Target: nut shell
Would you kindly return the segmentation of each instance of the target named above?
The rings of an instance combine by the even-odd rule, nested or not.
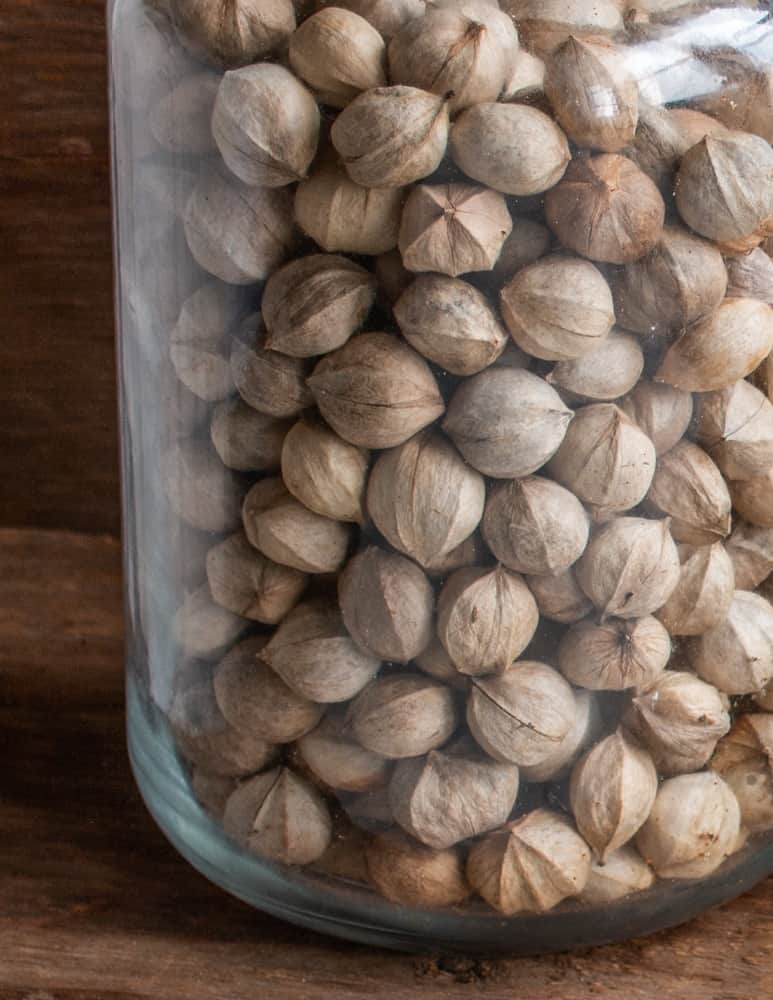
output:
[[[629,689],[642,690],[650,687],[663,672],[671,655],[671,641],[665,628],[652,616],[632,620],[610,619],[599,624],[591,619],[574,624],[564,635],[558,649],[558,664],[565,677],[574,684],[587,689],[620,691]]]
[[[687,441],[682,441],[660,458],[647,498],[649,508],[670,517],[672,535],[677,541],[695,545],[707,545],[723,539],[729,534],[731,523],[731,501],[727,486],[719,470],[703,449]]]
[[[379,892],[393,902],[415,909],[431,909],[451,907],[462,902],[471,894],[464,875],[464,867],[459,853],[456,849],[435,850],[418,843],[400,831],[389,831],[375,837],[369,844],[366,850],[368,873]]]
[[[679,551],[681,566],[680,580],[668,600],[657,612],[657,617],[665,626],[671,635],[699,635],[722,622],[728,613],[736,587],[735,574],[729,555],[721,541],[710,545],[693,546],[683,545]]]
[[[686,646],[686,653],[691,666],[700,677],[728,694],[750,694],[760,691],[773,677],[773,608],[764,597],[746,591],[736,591],[727,616],[720,624],[689,641]]]

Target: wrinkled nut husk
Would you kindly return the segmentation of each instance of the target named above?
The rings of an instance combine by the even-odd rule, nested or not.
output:
[[[257,736],[271,743],[288,743],[298,739],[315,728],[324,714],[324,706],[316,704],[294,692],[262,659],[262,653],[266,645],[266,636],[256,636],[245,640],[233,647],[215,668],[213,680],[217,703],[225,719],[238,731],[247,735]]]
[[[670,518],[671,532],[677,542],[695,545],[709,545],[722,540],[729,534],[731,526],[731,500],[727,485],[716,465],[700,447],[687,441],[681,441],[659,459],[651,487],[647,495],[647,504],[649,508]]]
[[[473,746],[459,750],[432,751],[425,757],[400,762],[396,767],[389,786],[389,796],[395,819],[405,831],[429,847],[444,849],[498,827],[506,822],[515,803],[519,780],[517,767],[492,761]]]
[[[402,673],[380,678],[368,686],[352,703],[349,709],[347,724],[354,738],[364,747],[389,759],[401,759],[420,756],[440,747],[453,735],[458,723],[458,716],[454,693],[446,686],[422,675]]]
[[[467,702],[467,724],[476,742],[493,758],[502,762],[525,766],[540,764],[552,756],[573,727],[576,713],[575,699],[571,687],[555,669],[545,664],[531,661],[520,661],[513,664],[502,675],[474,679]]]
[[[644,368],[644,355],[638,339],[633,335],[614,329],[590,354],[577,359],[558,362],[547,376],[548,382],[571,398],[581,401],[615,401],[636,387]]]
[[[676,177],[676,205],[681,216],[690,227],[700,234],[723,245],[730,252],[741,252],[751,249],[767,235],[766,229],[773,221],[773,151],[767,141],[758,136],[741,132],[733,132],[722,136],[707,136],[685,153]]]
[[[442,275],[420,275],[409,285],[394,305],[394,315],[404,337],[415,350],[447,371],[460,375],[472,375],[488,367],[501,355],[509,340],[507,333],[487,299],[478,289],[462,280]]]
[[[448,143],[449,127],[448,107],[445,98],[413,87],[394,86],[373,88],[356,97],[337,117],[331,128],[331,139],[341,161],[353,182],[369,188],[397,188],[411,184],[433,173],[441,163]]]
[[[740,812],[737,800],[728,785],[712,771],[671,777],[662,783],[649,817],[636,838],[636,847],[660,878],[699,879],[711,874],[735,849],[740,829]]]
[[[743,825],[753,834],[765,832],[773,828],[773,717],[766,714],[745,714],[737,720],[728,734],[718,744],[711,762],[712,769],[721,775],[738,799]]]
[[[609,153],[617,153],[634,140],[638,119],[638,86],[625,67],[625,51],[602,40],[586,40],[570,37],[546,62],[545,91],[559,122],[576,145]]]
[[[360,692],[375,676],[381,665],[380,660],[365,652],[354,643],[345,628],[337,605],[325,599],[317,599],[299,605],[287,615],[261,654],[266,663],[297,693],[317,703],[335,703],[348,701]]]
[[[204,585],[186,595],[172,620],[172,635],[176,644],[183,655],[190,658],[206,658],[219,655],[240,638],[247,629],[249,622],[243,618],[234,614],[213,601],[208,585]]]
[[[620,408],[645,434],[652,442],[658,456],[665,454],[681,440],[689,427],[693,416],[693,398],[691,394],[664,383],[641,380],[630,394],[619,402]]]
[[[695,436],[728,480],[755,478],[773,467],[773,405],[764,394],[744,379],[726,388],[702,395],[699,402]]]
[[[211,167],[204,170],[187,204],[184,223],[186,240],[196,262],[206,271],[229,284],[244,285],[263,280],[292,253],[297,241],[290,195],[282,189],[248,186],[233,177],[228,177],[218,168]]]
[[[634,517],[618,517],[600,528],[594,535],[575,569],[578,583],[605,617],[632,619],[650,615],[664,605],[675,589],[680,580],[680,565],[678,551],[671,534],[669,520],[652,520]]]
[[[226,73],[219,86],[212,116],[212,134],[224,161],[233,174],[246,184],[282,187],[298,181],[305,176],[317,152],[320,127],[320,112],[313,96],[294,75],[282,66],[270,63],[261,63]]]
[[[253,548],[243,534],[238,532],[209,550],[206,557],[206,571],[212,598],[220,605],[235,614],[265,624],[278,624],[297,603],[308,583],[308,577],[297,570],[274,563]]]
[[[512,220],[504,198],[500,193],[480,187],[460,184],[416,185],[407,197],[402,212],[398,243],[404,265],[411,272],[437,272],[454,277],[471,272],[489,271],[494,267],[505,241],[512,231]]]
[[[365,321],[376,299],[377,283],[374,276],[356,263],[338,255],[314,254],[288,263],[272,275],[266,285],[261,303],[263,319],[267,330],[266,347],[294,357],[305,358],[324,354],[342,347]]]
[[[756,526],[739,520],[727,541],[726,550],[733,566],[735,577],[735,587],[740,590],[752,591],[762,584],[773,572],[773,529]]]
[[[451,398],[443,427],[468,463],[485,475],[506,479],[527,476],[541,468],[554,454],[563,441],[573,414],[543,378],[525,371],[509,368],[492,368],[464,381]]]
[[[656,453],[652,443],[637,425],[632,422],[621,409],[611,403],[599,403],[586,406],[576,412],[560,447],[547,466],[549,474],[587,504],[591,504],[603,513],[614,513],[629,510],[642,500],[650,488],[656,468]]]
[[[499,257],[490,273],[490,277],[500,290],[518,271],[547,254],[550,248],[552,237],[549,229],[540,222],[527,218],[515,217],[512,230],[503,245]]]
[[[505,194],[523,196],[539,194],[553,187],[564,175],[571,158],[566,136],[550,117],[538,109],[518,104],[483,103],[467,109],[454,121],[450,137],[450,150],[453,160],[467,176]]]
[[[581,620],[592,612],[593,604],[583,592],[577,583],[574,570],[570,569],[555,575],[526,576],[526,581],[537,603],[540,614],[546,619],[562,624],[572,624]]]
[[[664,335],[684,328],[714,312],[725,298],[728,284],[728,274],[721,255],[714,245],[678,226],[666,225],[654,248],[642,258],[626,265],[613,287],[617,318],[620,325],[641,334]]]
[[[503,318],[516,344],[527,353],[543,360],[570,360],[591,353],[611,331],[615,320],[611,289],[601,273],[591,262],[555,255],[550,255],[522,269],[501,291],[501,306]]]
[[[683,545],[679,548],[681,570],[679,582],[666,603],[655,614],[672,636],[699,635],[722,622],[728,613],[737,584],[731,559],[723,544],[717,541],[712,545],[697,546]]]
[[[438,597],[438,637],[459,671],[468,675],[477,676],[504,671],[525,649],[533,637],[539,621],[537,605],[522,578],[499,566],[491,570],[484,568],[468,568],[459,570],[448,579]]]
[[[565,737],[550,755],[538,764],[519,768],[521,780],[531,783],[556,782],[567,776],[574,762],[586,748],[593,744],[602,732],[602,720],[598,699],[594,693],[584,690],[574,691],[576,709],[574,724]]]
[[[264,472],[274,470],[279,467],[284,439],[291,425],[289,421],[277,419],[257,411],[245,403],[239,396],[219,403],[213,410],[210,431],[212,442],[223,464],[234,470],[244,472]]]
[[[187,75],[151,108],[148,120],[149,129],[154,139],[166,152],[176,155],[209,156],[215,152],[211,126],[211,119],[220,80],[217,74],[206,71]]]
[[[591,851],[566,817],[546,809],[537,809],[477,842],[471,849],[466,866],[467,879],[475,891],[495,909],[507,916],[521,911],[546,912],[563,900],[581,894],[590,873]]]
[[[169,0],[170,15],[184,42],[196,55],[222,66],[240,66],[269,55],[283,46],[295,28],[295,12],[292,0],[224,0],[216,5],[207,0]]]
[[[556,575],[562,573],[577,561],[587,545],[589,534],[589,519],[581,503],[572,493],[550,480],[536,475],[496,485],[489,495],[482,527],[483,537],[496,558],[508,568],[518,573]]]
[[[654,803],[658,787],[658,775],[652,759],[647,751],[628,737],[620,729],[597,744],[576,764],[572,772],[570,787],[571,808],[580,832],[603,864],[609,854],[630,841],[647,819]]]
[[[243,505],[243,526],[250,543],[267,557],[280,564],[308,574],[337,572],[345,562],[351,539],[351,525],[319,515],[308,509],[287,491],[280,479],[260,480],[248,493]]]
[[[324,163],[299,184],[295,196],[294,210],[297,224],[319,247],[330,253],[341,252],[356,254],[378,255],[397,247],[405,192],[399,188],[372,189],[355,183],[342,167]]]
[[[611,619],[598,625],[593,619],[576,623],[564,635],[558,648],[558,665],[565,677],[574,684],[587,689],[621,691],[631,689],[639,690],[648,688],[663,673],[671,654],[671,641],[665,628],[653,617],[648,616],[633,620]]]
[[[435,432],[423,431],[400,447],[384,452],[375,464],[368,481],[367,500],[368,512],[379,531],[397,550],[414,559],[424,568],[451,552],[474,532],[481,520],[485,501],[485,484],[483,478],[466,464],[447,439]]]
[[[310,364],[307,360],[289,357],[266,347],[266,335],[260,313],[247,318],[232,342],[230,361],[231,375],[237,390],[246,403],[253,408],[268,415],[280,418],[294,417],[313,404],[313,398],[306,384],[306,378],[310,372]]]
[[[353,338],[344,347],[321,360],[307,382],[324,418],[343,439],[359,447],[384,449],[400,445],[441,416],[445,407],[434,377],[423,357],[393,335],[382,333],[367,333]]]
[[[425,14],[405,24],[391,41],[389,48],[389,68],[391,79],[396,83],[419,87],[443,96],[450,95],[449,107],[452,113],[482,102],[496,101],[505,84],[510,64],[517,50],[518,40],[513,21],[494,6],[478,2],[454,10],[450,4],[427,5]]]
[[[414,909],[433,909],[450,907],[463,902],[471,893],[466,881],[461,855],[456,849],[434,850],[395,830],[376,835],[367,846],[366,853],[368,872],[378,891],[388,900]]]
[[[431,584],[420,568],[402,556],[371,546],[353,557],[340,575],[338,582],[339,600],[345,625],[355,641],[364,649],[385,660],[398,663],[406,663],[418,656],[430,643],[433,637],[434,593]]]
[[[425,8],[423,0],[317,0],[317,6],[324,9],[331,6],[353,11],[365,19],[388,41],[408,22],[424,14]]]
[[[665,220],[665,204],[657,187],[632,161],[621,155],[605,154],[593,158],[573,160],[561,181],[545,197],[546,220],[564,246],[591,260],[615,264],[626,264],[639,259],[652,250],[660,238]]]
[[[369,455],[367,451],[346,442],[320,421],[304,418],[292,427],[284,439],[281,456],[282,478],[288,490],[309,509],[320,515],[336,520],[363,524],[365,520],[364,500],[369,466]]]
[[[332,823],[327,805],[320,794],[310,783],[287,767],[280,767],[265,774],[256,776],[240,786],[228,799],[223,818],[223,830],[248,850],[275,862],[291,865],[306,865],[318,860],[328,848],[332,833]]]
[[[768,304],[752,299],[733,299],[727,298],[712,315],[689,328],[668,349],[656,374],[656,379],[688,391],[707,392],[727,387],[751,374],[770,353],[773,346],[773,312]]]
[[[347,10],[343,4],[322,10],[303,21],[289,40],[289,61],[293,71],[313,89],[321,103],[342,109],[361,92],[387,84],[386,48],[384,40],[376,29],[355,10]]]
[[[727,733],[730,727],[727,699],[714,687],[690,673],[670,670],[664,672],[648,690],[637,693],[623,717],[623,725],[634,734],[650,752],[659,773],[667,777],[701,770],[710,759],[719,739]]]
[[[753,525],[765,528],[773,528],[773,504],[771,500],[773,485],[773,467],[763,475],[750,479],[731,483],[730,488],[733,506],[739,516]]]
[[[544,91],[545,69],[544,61],[523,49],[519,49],[512,62],[510,71],[499,99],[505,101],[524,101],[536,98],[542,95]]]
[[[616,0],[596,0],[592,4],[582,0],[502,0],[502,8],[516,18],[521,38],[528,49],[543,57],[551,53],[573,36],[589,37],[594,39],[603,39],[615,35],[623,29],[622,4]]]
[[[236,530],[239,522],[239,512],[243,496],[243,485],[241,479],[225,467],[209,443],[195,439],[184,439],[179,441],[162,456],[161,469],[161,480],[166,497],[173,512],[186,523],[199,530],[220,533]]]
[[[632,894],[645,891],[653,885],[655,878],[653,871],[633,847],[625,846],[609,854],[603,862],[596,861],[592,864],[590,874],[580,898],[582,902],[592,905],[604,905],[615,902]]]
[[[691,666],[702,679],[716,686],[719,690],[731,695],[752,694],[759,691],[773,679],[773,608],[764,597],[745,591],[736,591],[727,616],[720,624],[699,636],[691,638],[686,645],[686,653]]]
[[[450,686],[463,691],[467,690],[469,681],[465,675],[460,674],[453,662],[439,640],[435,638],[432,642],[415,660],[415,665],[424,673]]]
[[[354,741],[347,729],[343,714],[332,714],[327,715],[313,731],[305,735],[298,741],[297,748],[302,760],[315,776],[327,786],[344,792],[361,793],[384,787],[389,780],[392,765],[387,759],[364,748]]]

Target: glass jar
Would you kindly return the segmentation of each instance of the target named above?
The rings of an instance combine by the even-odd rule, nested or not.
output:
[[[773,339],[773,113],[773,35],[765,5],[746,2],[479,0],[341,0],[339,7],[274,0],[115,0],[110,6],[117,289],[121,378],[128,626],[128,732],[133,769],[151,813],[180,852],[216,883],[257,907],[304,926],[395,948],[534,952],[586,946],[668,927],[739,893],[772,870],[773,620],[773,422],[768,365]]]

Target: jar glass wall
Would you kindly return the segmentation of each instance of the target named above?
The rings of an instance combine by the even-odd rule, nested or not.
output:
[[[134,771],[151,813],[184,856],[226,890],[282,918],[343,936],[396,947],[535,952],[583,946],[669,927],[739,893],[773,869],[773,695],[773,404],[768,400],[773,304],[773,33],[763,4],[604,1],[571,5],[489,0],[318,3],[115,0],[110,6],[115,218],[128,624],[128,735]]]

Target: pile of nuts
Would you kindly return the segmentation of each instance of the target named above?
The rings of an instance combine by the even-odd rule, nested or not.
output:
[[[355,0],[299,5],[287,0],[154,0],[154,13],[202,63],[149,111],[155,141],[198,174],[179,214],[191,256],[210,277],[186,301],[167,341],[179,387],[208,406],[208,428],[177,440],[164,457],[163,482],[173,512],[208,541],[205,584],[188,594],[173,623],[183,668],[169,719],[198,799],[240,844],[264,858],[368,884],[389,900],[416,908],[454,906],[476,895],[502,914],[549,910],[567,898],[603,905],[666,879],[703,879],[754,835],[773,824],[773,506],[773,262],[766,251],[773,233],[773,70],[738,52],[724,62],[709,49],[687,55],[722,73],[723,89],[676,108],[656,103],[631,73],[628,45],[668,39],[670,23],[713,4],[611,0]],[[240,285],[260,288],[260,312],[247,313]]]

